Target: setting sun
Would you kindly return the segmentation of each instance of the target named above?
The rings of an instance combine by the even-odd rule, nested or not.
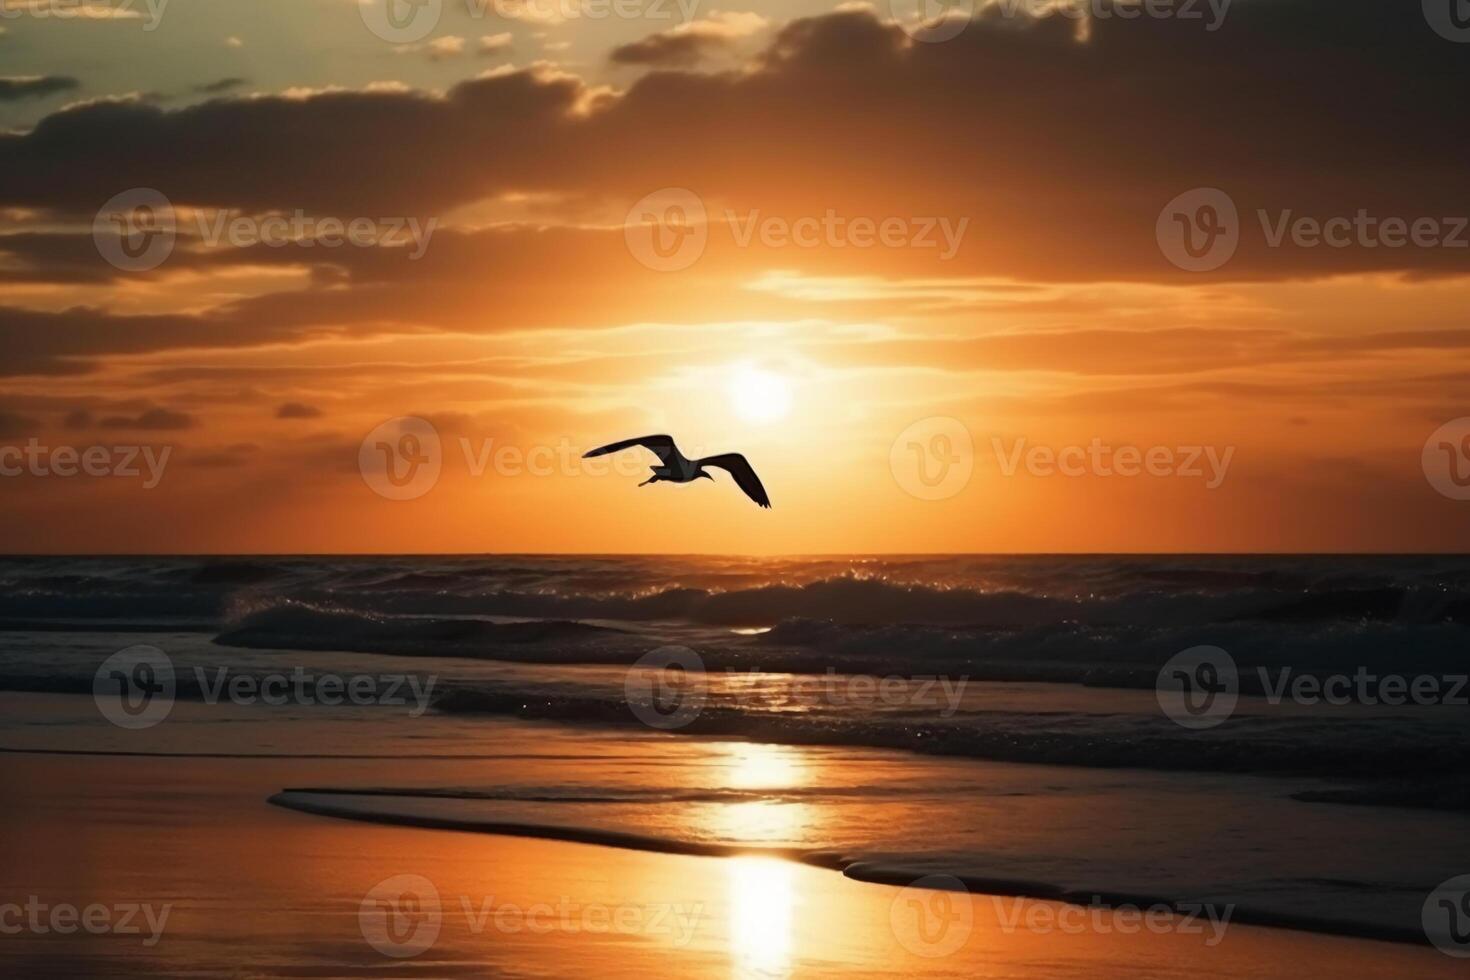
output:
[[[789,414],[792,398],[788,379],[774,373],[742,364],[735,369],[728,387],[731,405],[736,415],[745,421],[764,424],[782,420]]]

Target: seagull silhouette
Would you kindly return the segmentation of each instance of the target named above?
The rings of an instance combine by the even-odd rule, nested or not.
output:
[[[584,454],[583,458],[597,457],[635,446],[642,446],[655,454],[663,465],[651,467],[652,476],[638,486],[659,482],[688,483],[700,478],[713,479],[704,467],[717,467],[727,470],[741,490],[762,508],[771,508],[770,500],[756,473],[744,456],[738,453],[730,453],[689,460],[681,454],[669,435],[648,435],[612,443],[592,450]]]

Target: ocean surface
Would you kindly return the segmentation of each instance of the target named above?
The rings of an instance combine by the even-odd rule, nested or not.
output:
[[[1423,943],[1420,906],[1441,881],[1470,871],[1470,647],[1470,559],[1459,557],[1185,557],[1038,556],[723,558],[489,556],[483,557],[0,558],[0,751],[375,760],[342,785],[283,785],[271,802],[326,816],[593,841],[625,847],[712,854],[761,848],[860,878],[904,883],[939,873],[974,891],[1087,901],[1127,898],[1230,905],[1234,920]],[[134,727],[112,723],[100,706],[108,684],[135,676],[102,668],[109,657],[141,647],[164,657],[172,678],[166,719]],[[1225,655],[1237,681],[1228,710],[1181,713],[1159,689],[1181,653]]]

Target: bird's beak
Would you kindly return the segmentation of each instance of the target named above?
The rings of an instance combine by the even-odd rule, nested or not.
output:
[[[703,478],[713,480],[712,475],[706,472],[702,472],[698,475]]]

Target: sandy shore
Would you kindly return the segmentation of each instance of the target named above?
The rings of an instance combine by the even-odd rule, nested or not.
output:
[[[256,976],[265,977],[566,976],[791,977],[828,975],[1160,977],[1461,976],[1464,965],[1429,948],[1230,924],[1167,922],[1040,901],[951,894],[854,881],[828,870],[771,858],[670,855],[583,844],[357,823],[288,811],[265,802],[283,786],[362,779],[373,761],[49,756],[0,756],[7,805],[0,814],[0,893],[6,903],[35,906],[34,921],[0,939],[0,967],[11,976]],[[140,930],[66,931],[55,909],[101,905],[117,926],[130,905]],[[21,922],[22,909],[2,921]]]

